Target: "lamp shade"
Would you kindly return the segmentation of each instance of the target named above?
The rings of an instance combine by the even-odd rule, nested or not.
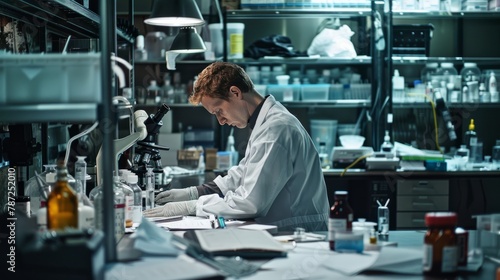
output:
[[[202,25],[205,23],[200,11],[195,1],[193,0],[153,0],[151,16],[143,21],[147,24],[159,26],[172,26],[176,27],[189,26],[197,26]]]
[[[170,48],[170,51],[174,51],[180,53],[197,53],[206,51],[205,45],[202,39],[197,32],[195,27],[181,27]]]

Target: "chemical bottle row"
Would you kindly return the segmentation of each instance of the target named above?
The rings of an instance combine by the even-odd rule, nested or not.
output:
[[[75,165],[75,177],[69,175],[65,164],[53,165],[45,165],[45,169],[38,177],[34,176],[27,181],[25,194],[27,199],[28,207],[24,207],[26,215],[36,217],[39,231],[43,232],[47,230],[63,230],[67,228],[82,229],[90,229],[94,228],[103,230],[103,188],[102,183],[90,191],[88,199],[85,194],[86,168],[85,157],[79,157]],[[152,168],[148,168],[145,177],[145,185],[142,189],[138,184],[138,176],[128,170],[119,170],[119,176],[113,176],[115,231],[116,238],[123,236],[126,227],[132,227],[134,223],[140,223],[143,210],[154,208],[155,177]]]
[[[259,66],[248,66],[245,70],[254,84],[258,85],[279,84],[277,77],[285,75],[289,77],[285,84],[355,84],[362,83],[361,75],[357,73],[351,67],[327,69],[306,69],[304,74],[299,70],[292,70],[286,71],[283,66],[279,65],[272,66],[266,65]]]
[[[426,102],[435,98],[436,91],[448,102],[455,103],[459,102],[466,103],[482,103],[499,102],[498,81],[500,77],[500,70],[485,70],[481,71],[475,62],[465,62],[459,74],[453,63],[446,62],[440,63],[432,63],[427,63],[421,71],[420,79],[413,81],[413,88],[407,87],[408,83],[398,69],[395,69],[393,77],[393,98],[394,102]]]
[[[188,102],[189,95],[192,91],[194,83],[197,77],[196,76],[185,84],[181,83],[180,72],[175,72],[173,76],[173,83],[169,73],[165,73],[161,82],[154,79],[148,81],[148,85],[145,87],[136,87],[135,90],[134,96],[133,96],[131,88],[125,88],[122,93],[124,97],[131,100],[135,96],[136,104],[147,105],[158,105],[163,103],[170,104],[184,104]]]

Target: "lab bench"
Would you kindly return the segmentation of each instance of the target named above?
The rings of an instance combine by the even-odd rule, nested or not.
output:
[[[333,257],[326,241],[316,242],[296,243],[295,247],[288,251],[287,257],[268,260],[251,260],[265,266],[254,274],[240,279],[355,279],[408,279],[412,280],[429,279],[438,279],[420,275],[377,272],[364,272],[347,275],[330,268],[324,262]],[[162,279],[226,279],[218,272],[212,268],[192,259],[183,253],[176,257],[144,256],[134,261],[110,264],[106,266],[105,279],[152,279],[160,277]],[[389,232],[389,241],[396,243],[398,248],[415,250],[417,252],[423,249],[424,231],[397,230]],[[459,271],[457,276],[461,279],[495,279],[495,272],[499,264],[488,258],[485,258],[482,267],[476,272],[469,272]],[[118,253],[130,250],[134,242],[126,235],[118,245]],[[418,269],[421,263],[417,260],[405,268]],[[469,240],[474,240],[475,231],[469,231]],[[350,258],[357,258],[355,254],[348,254]],[[362,256],[358,255],[361,261]],[[474,247],[469,245],[469,249]]]

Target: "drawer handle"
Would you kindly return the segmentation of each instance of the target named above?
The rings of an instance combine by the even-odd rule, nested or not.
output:
[[[415,206],[434,206],[434,203],[430,202],[412,202],[412,205]]]

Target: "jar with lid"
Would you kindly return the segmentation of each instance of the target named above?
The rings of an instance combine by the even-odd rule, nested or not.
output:
[[[335,232],[344,232],[352,230],[353,215],[353,211],[347,200],[348,196],[348,191],[335,191],[334,196],[335,200],[333,205],[330,210],[328,226],[328,237],[330,249],[333,250],[335,249]]]
[[[480,80],[481,74],[481,70],[477,67],[477,63],[471,62],[465,62],[463,68],[460,72],[461,77],[462,81],[462,85],[467,85],[468,82],[472,82],[474,81],[479,82]]]
[[[458,259],[458,255],[457,239],[455,231],[457,223],[457,215],[453,212],[433,212],[425,214],[425,223],[428,228],[424,238],[423,271],[425,275],[442,277],[455,275],[457,271]]]
[[[446,62],[442,62],[436,72],[436,75],[439,76],[439,82],[444,81],[445,83],[454,82],[455,78],[458,74],[458,73],[453,64],[453,63]]]
[[[438,63],[436,62],[432,63],[426,63],[424,68],[421,71],[421,81],[423,84],[427,84],[427,83],[432,81],[433,76],[435,76],[438,68]]]

